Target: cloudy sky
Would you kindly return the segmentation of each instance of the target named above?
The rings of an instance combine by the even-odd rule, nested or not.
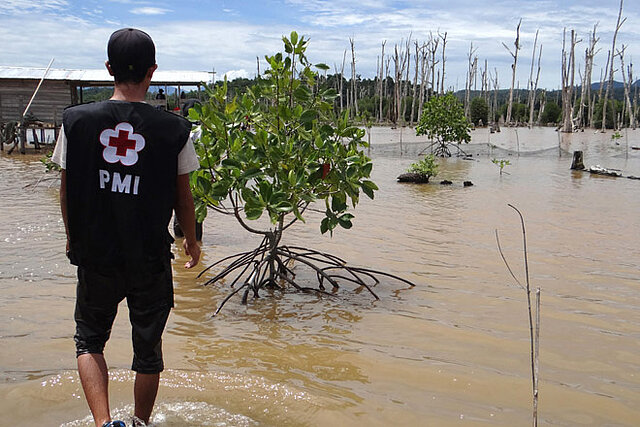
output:
[[[181,0],[0,0],[0,65],[45,67],[53,56],[55,68],[89,69],[102,68],[106,55],[106,42],[111,32],[121,27],[132,26],[146,30],[156,41],[158,66],[164,70],[216,71],[218,75],[254,77],[256,73],[256,58],[281,50],[281,36],[294,30],[311,38],[308,54],[310,61],[340,66],[345,49],[349,49],[349,37],[355,40],[358,73],[367,78],[374,77],[382,41],[386,41],[386,54],[409,38],[422,44],[431,34],[447,33],[446,64],[447,87],[464,88],[468,53],[472,42],[481,67],[486,59],[491,72],[497,69],[500,87],[510,86],[512,56],[501,43],[513,48],[518,21],[522,18],[518,74],[519,86],[525,89],[529,75],[534,38],[537,29],[542,46],[542,70],[539,86],[551,89],[559,88],[563,28],[576,30],[582,42],[577,47],[577,64],[582,65],[589,34],[597,23],[599,41],[593,74],[595,81],[600,79],[600,70],[605,67],[620,4],[619,0],[420,0],[406,1],[384,0]],[[640,0],[625,0],[623,14],[627,18],[618,35],[618,49],[624,44],[626,65],[640,57]],[[640,65],[635,74],[640,77]],[[619,72],[615,79],[623,80]]]

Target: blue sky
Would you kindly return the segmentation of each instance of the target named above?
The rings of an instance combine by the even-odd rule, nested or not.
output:
[[[281,36],[294,30],[311,38],[308,57],[314,62],[325,62],[332,68],[341,64],[344,50],[349,48],[349,37],[355,40],[358,74],[368,78],[374,77],[382,41],[386,40],[386,53],[391,52],[395,44],[403,44],[409,36],[421,43],[428,39],[430,31],[434,34],[447,32],[446,86],[464,89],[468,52],[472,41],[481,67],[486,59],[492,74],[497,69],[500,88],[510,86],[512,57],[503,46],[503,42],[513,49],[517,23],[521,18],[521,47],[517,78],[521,88],[525,88],[529,76],[535,31],[540,29],[539,42],[543,45],[540,87],[559,88],[563,28],[575,29],[582,41],[577,47],[577,64],[582,65],[589,33],[598,23],[599,49],[593,72],[594,82],[600,78],[600,69],[605,67],[619,6],[619,0],[514,0],[510,1],[430,0],[402,1],[380,0],[263,0],[259,1],[199,0],[102,0],[1,0],[0,5],[0,65],[31,66],[45,67],[53,56],[55,68],[102,68],[106,55],[106,42],[111,32],[121,27],[132,26],[146,30],[156,42],[159,69],[205,71],[215,69],[219,75],[254,77],[256,70],[256,56],[262,58],[281,49]],[[618,49],[624,43],[626,65],[640,57],[640,0],[625,0],[623,16],[627,18],[618,36]],[[640,76],[640,67],[636,67],[636,76]],[[618,71],[616,80],[623,79]]]

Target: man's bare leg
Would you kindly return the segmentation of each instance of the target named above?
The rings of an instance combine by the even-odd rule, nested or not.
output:
[[[92,413],[96,426],[101,426],[105,423],[111,420],[110,413],[108,391],[108,372],[106,362],[102,354],[83,354],[77,357],[78,370],[81,382],[87,402]]]
[[[160,374],[146,374],[136,373],[136,376],[134,388],[135,412],[135,416],[148,423],[153,409],[158,390]]]

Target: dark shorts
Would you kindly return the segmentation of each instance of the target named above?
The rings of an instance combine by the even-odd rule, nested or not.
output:
[[[170,262],[166,261],[147,271],[125,272],[112,269],[85,267],[78,267],[78,275],[77,296],[75,312],[76,332],[74,338],[76,345],[76,355],[91,353],[102,354],[106,343],[109,338],[119,303],[126,297],[132,329],[132,338],[134,354],[132,369],[137,372],[145,374],[159,373],[164,369],[161,338],[170,311],[173,306],[173,286]]]

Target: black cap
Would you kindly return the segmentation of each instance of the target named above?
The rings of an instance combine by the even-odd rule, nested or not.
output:
[[[124,28],[114,32],[109,39],[107,50],[109,63],[114,70],[119,70],[131,72],[146,72],[147,69],[155,64],[155,46],[150,36],[146,33],[140,30],[131,28]]]

